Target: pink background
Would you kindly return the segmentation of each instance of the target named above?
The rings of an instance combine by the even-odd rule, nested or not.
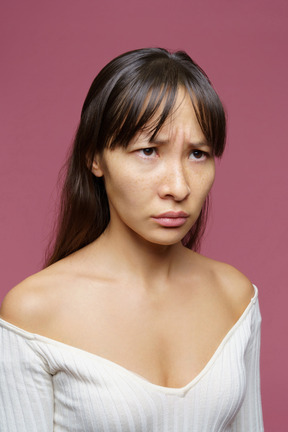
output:
[[[288,234],[287,166],[288,154],[287,131],[287,76],[287,20],[288,4],[286,0],[178,0],[114,1],[70,0],[47,1],[31,0],[2,0],[1,5],[1,149],[0,161],[1,227],[1,299],[10,288],[25,277],[41,268],[44,250],[51,230],[57,195],[57,174],[63,162],[77,124],[83,99],[94,76],[105,63],[120,53],[131,49],[148,46],[161,46],[175,50],[184,49],[201,65],[211,78],[228,111],[229,127],[227,152],[218,167],[218,175],[213,192],[213,207],[203,252],[217,259],[231,263],[249,276],[259,288],[263,320],[261,370],[265,431],[287,432],[287,388],[288,378],[287,311],[288,293],[286,287]]]

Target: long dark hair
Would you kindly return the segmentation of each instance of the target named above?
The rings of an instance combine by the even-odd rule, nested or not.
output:
[[[220,157],[224,151],[226,132],[225,112],[219,98],[204,71],[183,51],[171,53],[161,48],[147,48],[127,52],[114,59],[103,68],[93,81],[83,105],[80,123],[75,138],[71,154],[67,162],[67,173],[62,193],[56,240],[53,249],[48,255],[46,263],[47,266],[65,257],[97,239],[103,232],[109,223],[110,217],[108,201],[103,180],[94,176],[91,171],[94,156],[101,153],[107,147],[112,149],[118,146],[126,147],[136,133],[145,127],[161,106],[162,110],[150,130],[152,138],[157,134],[172,110],[179,87],[183,87],[190,95],[199,124],[207,141],[211,144],[215,156]],[[205,229],[208,206],[208,197],[198,218],[182,241],[185,246],[195,250],[199,249],[200,241]]]

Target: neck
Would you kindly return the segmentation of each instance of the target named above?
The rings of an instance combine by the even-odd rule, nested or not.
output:
[[[171,245],[161,245],[152,243],[144,239],[128,228],[124,234],[122,230],[114,229],[110,224],[102,235],[95,243],[95,248],[97,248],[101,257],[112,271],[120,277],[134,277],[141,281],[144,285],[149,286],[157,285],[166,282],[175,271],[176,268],[181,269],[184,255],[186,251],[181,242]]]

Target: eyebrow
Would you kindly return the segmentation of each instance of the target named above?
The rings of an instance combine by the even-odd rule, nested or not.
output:
[[[187,143],[192,147],[202,147],[207,146],[212,147],[211,143],[205,140],[205,141],[191,142]],[[169,139],[160,139],[154,138],[149,140],[149,143],[152,143],[158,145],[164,145],[168,143],[169,143]]]

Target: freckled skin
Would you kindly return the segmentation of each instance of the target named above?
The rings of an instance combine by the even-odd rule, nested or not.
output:
[[[215,173],[214,158],[198,123],[189,97],[180,89],[173,113],[166,122],[153,142],[143,133],[136,136],[126,149],[105,150],[101,156],[96,156],[93,165],[94,176],[104,177],[110,208],[110,223],[102,235],[93,242],[27,279],[10,291],[1,306],[0,316],[19,327],[111,360],[159,385],[171,387],[182,387],[199,374],[211,357],[224,337],[243,312],[254,293],[254,289],[248,279],[230,266],[211,260],[184,247],[180,241],[196,221],[206,197],[213,183]],[[180,227],[162,227],[153,217],[168,211],[187,213],[188,217]]]
[[[166,122],[153,142],[149,142],[149,136],[143,133],[135,137],[126,149],[121,147],[112,150],[106,149],[101,157],[96,157],[93,166],[93,173],[97,176],[104,176],[105,184],[110,206],[110,213],[111,217],[110,230],[132,230],[134,234],[154,243],[165,245],[169,245],[179,242],[194,224],[198,217],[206,197],[210,190],[214,180],[215,170],[214,159],[211,152],[211,148],[206,141],[197,119],[189,96],[182,91],[179,91],[174,111],[172,115]],[[159,226],[152,217],[168,211],[185,211],[189,216],[183,226],[174,228]]]

